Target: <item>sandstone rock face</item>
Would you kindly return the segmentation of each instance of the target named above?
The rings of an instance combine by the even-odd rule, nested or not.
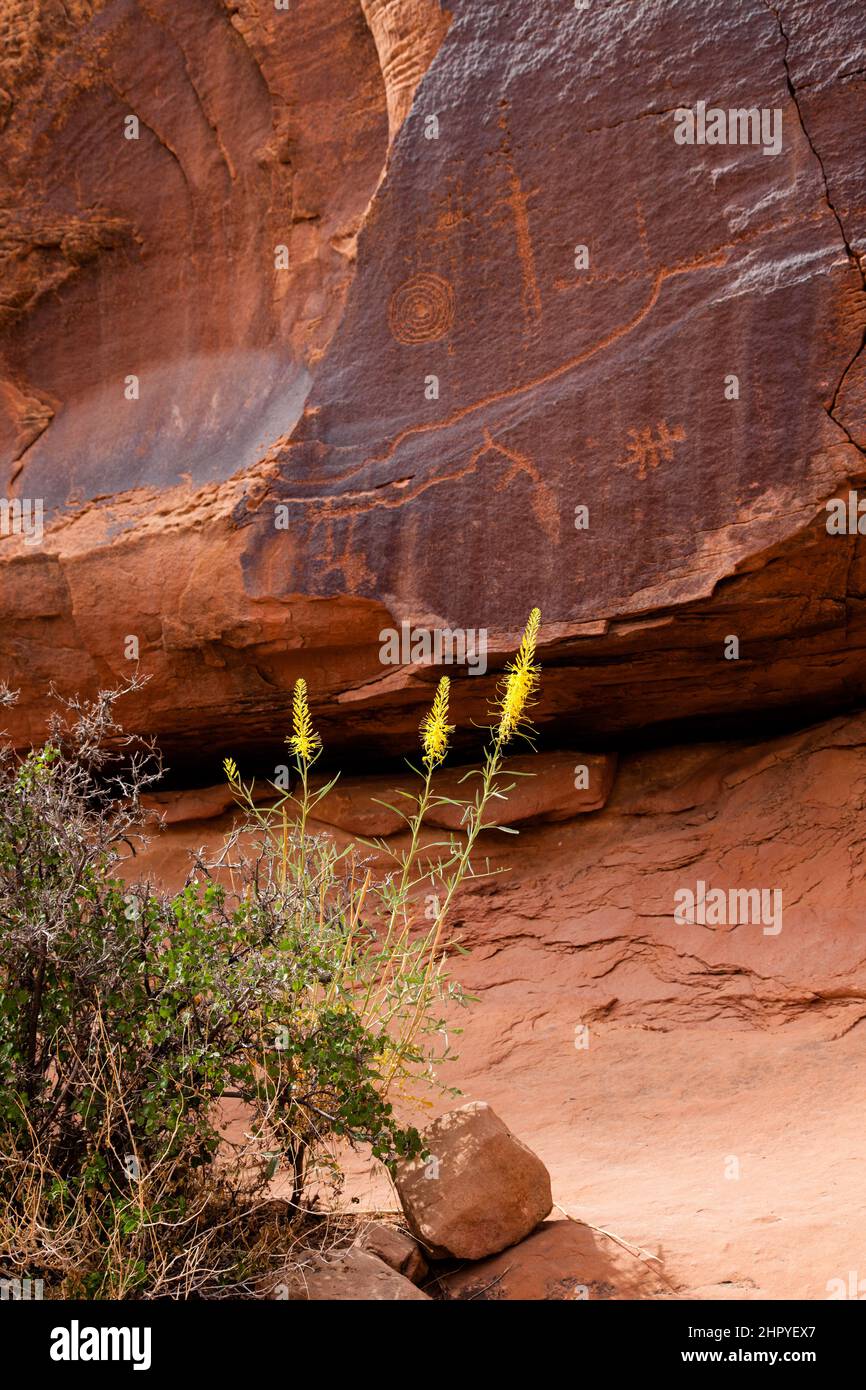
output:
[[[4,86],[10,90],[2,135],[5,175],[0,188],[4,410],[0,446],[19,495],[42,497],[50,511],[140,489],[145,515],[163,492],[167,516],[179,483],[195,490],[253,464],[300,416],[313,368],[337,323],[351,276],[355,237],[388,149],[385,103],[375,45],[352,0],[284,12],[261,0],[227,4],[78,0],[65,6],[4,0]]]
[[[562,821],[598,810],[605,804],[613,785],[616,763],[614,755],[564,750],[511,757],[501,782],[508,798],[497,804],[496,819],[503,826]],[[410,805],[404,798],[418,796],[419,779],[397,773],[391,776],[367,777],[340,776],[335,787],[318,803],[311,821],[318,827],[342,831],[354,836],[393,836],[405,825],[397,811]],[[143,804],[162,828],[221,818],[234,805],[234,795],[226,782],[192,790],[160,790],[144,796]],[[466,767],[442,767],[436,778],[439,796],[467,800]],[[461,826],[460,809],[449,805],[432,805],[425,816],[424,825],[455,830]],[[264,781],[256,786],[255,798],[263,803],[273,799],[273,787]],[[322,778],[311,778],[313,791],[324,785]]]
[[[353,1248],[328,1256],[313,1255],[300,1272],[293,1273],[271,1291],[271,1297],[293,1301],[430,1301],[428,1296],[413,1283],[367,1250]]]
[[[508,789],[507,800],[497,803],[495,816],[502,825],[513,826],[532,821],[560,821],[598,810],[606,801],[613,784],[616,762],[614,756],[563,750],[509,758],[501,786]],[[394,835],[403,825],[396,808],[407,805],[395,789],[417,796],[418,784],[403,776],[361,778],[341,777],[334,789],[316,806],[316,820],[357,835]],[[437,776],[439,796],[465,801],[473,789],[466,781],[466,768],[443,768]],[[460,808],[449,805],[432,805],[425,816],[425,824],[456,831],[462,824]]]
[[[400,1200],[410,1228],[434,1258],[481,1259],[521,1240],[549,1214],[552,1204],[549,1174],[539,1159],[514,1136],[489,1106],[479,1101],[443,1115],[423,1134],[430,1158],[399,1163],[395,1181]]]
[[[414,1284],[420,1284],[428,1273],[428,1266],[415,1241],[398,1229],[380,1222],[371,1222],[357,1242],[360,1248],[375,1256]]]
[[[125,638],[139,637],[141,668],[154,676],[133,716],[158,734],[176,767],[202,749],[270,752],[295,676],[305,673],[328,740],[359,752],[410,747],[436,673],[423,665],[382,666],[379,632],[402,623],[488,630],[489,672],[472,677],[458,667],[461,723],[484,716],[499,666],[534,602],[542,606],[548,675],[541,717],[568,733],[609,733],[687,717],[704,722],[793,705],[831,713],[866,690],[861,538],[826,533],[824,502],[865,480],[863,49],[860,0],[683,0],[675,6],[610,7],[412,0],[326,0],[280,12],[260,0],[70,4],[48,24],[44,5],[5,0],[6,49],[3,393],[9,493],[44,500],[53,517],[41,546],[1,537],[4,607],[0,662],[24,698],[10,728],[23,741],[40,729],[48,680],[81,691],[128,672]],[[704,102],[782,113],[782,146],[676,144],[675,110]],[[139,117],[139,140],[123,138],[128,114]],[[740,639],[740,660],[724,659],[729,635]],[[139,399],[125,399],[128,376],[139,377]]]
[[[441,42],[448,27],[449,15],[443,12],[438,0],[361,0],[362,8],[375,41],[385,85],[390,135],[393,139],[411,109],[414,94]]]

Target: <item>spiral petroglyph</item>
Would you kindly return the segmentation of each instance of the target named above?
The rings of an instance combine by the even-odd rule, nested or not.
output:
[[[433,273],[423,272],[415,275],[398,287],[391,297],[388,313],[390,331],[398,342],[409,345],[437,341],[446,335],[452,326],[454,314],[453,290],[448,281]]]

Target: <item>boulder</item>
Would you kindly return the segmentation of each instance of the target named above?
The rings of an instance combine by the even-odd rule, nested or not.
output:
[[[416,1285],[421,1283],[428,1271],[428,1266],[415,1241],[403,1232],[392,1226],[379,1222],[373,1222],[366,1229],[356,1243],[357,1247],[370,1253]]]
[[[660,1261],[637,1247],[631,1247],[580,1221],[558,1219],[547,1221],[519,1245],[487,1260],[443,1274],[440,1283],[446,1298],[468,1301],[558,1301],[665,1300],[674,1297]]]
[[[368,1250],[354,1248],[325,1255],[315,1254],[298,1269],[294,1269],[270,1288],[270,1299],[286,1299],[290,1301],[384,1301],[429,1300],[429,1296],[416,1287],[411,1281]]]
[[[400,1163],[396,1173],[396,1187],[410,1228],[434,1258],[482,1259],[522,1240],[551,1212],[552,1200],[549,1173],[539,1158],[511,1132],[495,1112],[485,1102],[473,1102],[438,1118],[424,1134],[429,1157]]]

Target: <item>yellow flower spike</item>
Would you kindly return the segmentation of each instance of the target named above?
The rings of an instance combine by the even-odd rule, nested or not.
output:
[[[238,768],[234,760],[230,757],[226,757],[223,761],[223,768],[229,782],[233,785],[239,782],[240,778]]]
[[[309,763],[322,746],[320,737],[313,726],[308,704],[306,681],[302,678],[295,683],[293,699],[293,734],[287,737],[286,741],[292,752],[304,763]]]
[[[425,716],[420,725],[421,743],[423,751],[423,761],[430,772],[443,761],[447,753],[449,735],[454,732],[455,727],[448,724],[450,682],[447,677],[442,677],[439,682],[431,709]]]
[[[535,660],[535,656],[540,624],[540,609],[534,608],[530,614],[519,649],[514,659],[506,667],[506,675],[501,687],[501,696],[499,710],[498,742],[505,745],[527,719],[527,710],[535,703],[534,696],[539,686],[541,667]]]

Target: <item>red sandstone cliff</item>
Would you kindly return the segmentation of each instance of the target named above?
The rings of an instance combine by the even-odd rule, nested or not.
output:
[[[686,1],[673,8],[454,5],[450,20],[432,0],[307,3],[279,13],[267,2],[29,4],[4,3],[3,436],[9,495],[43,498],[53,517],[43,547],[2,539],[3,667],[27,692],[15,734],[35,733],[48,679],[81,690],[124,672],[129,633],[154,679],[138,711],[177,760],[191,745],[267,747],[295,676],[304,670],[332,742],[410,738],[431,677],[381,669],[378,631],[403,621],[489,629],[493,656],[506,652],[532,601],[543,607],[548,675],[545,715],[585,733],[791,707],[826,713],[863,695],[862,560],[856,540],[826,535],[824,503],[863,475],[864,214],[862,37],[857,2]],[[703,99],[782,112],[782,151],[770,159],[757,147],[676,145],[673,111]],[[491,682],[465,680],[466,708],[483,711]],[[740,662],[722,660],[725,636],[740,636]],[[139,119],[139,139],[123,138],[128,114]],[[740,399],[724,398],[733,373]]]
[[[862,1191],[859,1024],[866,990],[862,911],[863,726],[857,708],[866,691],[866,565],[859,535],[830,535],[825,503],[865,484],[866,53],[860,0],[680,0],[676,6],[490,4],[476,0],[308,0],[280,12],[267,0],[0,0],[0,437],[6,498],[45,500],[45,539],[0,535],[0,673],[23,697],[4,722],[21,743],[42,733],[51,684],[82,693],[126,676],[130,635],[152,680],[125,712],[128,723],[157,734],[173,767],[207,788],[225,751],[268,765],[278,758],[293,680],[305,675],[327,745],[357,759],[410,747],[435,671],[380,663],[380,630],[402,624],[489,630],[490,672],[455,673],[459,723],[483,718],[500,663],[534,602],[544,611],[542,733],[548,749],[606,748],[604,792],[546,821],[553,766],[541,760],[538,796],[518,843],[500,848],[513,874],[465,898],[466,983],[481,996],[456,1083],[494,1102],[549,1163],[561,1203],[663,1255],[676,1286],[690,1293],[825,1297],[826,1281],[855,1267],[866,1221]],[[673,892],[700,879],[723,885],[778,884],[786,899],[783,931],[672,926]],[[677,145],[674,112],[701,102],[782,112],[782,147]],[[178,802],[151,869],[175,877],[188,844],[221,827],[219,800],[202,793]],[[352,831],[369,787],[348,785],[331,825]],[[586,1057],[573,1046],[576,1026],[594,1030]],[[775,721],[814,728],[771,740]],[[740,1156],[742,1178],[725,1181],[726,1156]]]

